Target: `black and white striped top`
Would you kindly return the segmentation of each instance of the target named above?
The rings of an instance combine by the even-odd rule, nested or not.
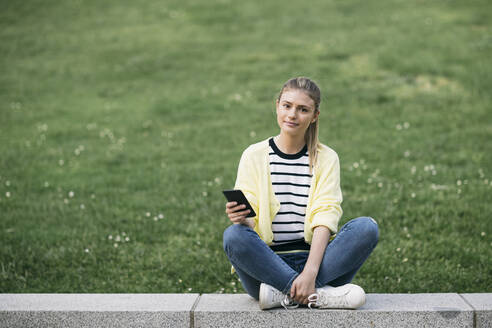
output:
[[[275,251],[304,250],[309,250],[309,245],[304,240],[304,222],[307,202],[311,180],[311,176],[309,172],[309,158],[306,144],[301,151],[296,154],[286,154],[280,151],[271,137],[269,140],[269,158],[272,186],[277,199],[280,203],[280,208],[272,223],[273,241],[270,247]]]

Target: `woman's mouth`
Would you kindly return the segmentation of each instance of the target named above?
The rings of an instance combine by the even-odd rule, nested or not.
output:
[[[298,125],[298,124],[291,122],[284,122],[289,126],[294,127]]]

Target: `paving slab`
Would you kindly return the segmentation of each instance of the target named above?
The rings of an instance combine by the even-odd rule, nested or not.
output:
[[[0,327],[128,327],[190,327],[190,313],[200,294],[0,294]]]
[[[258,302],[246,294],[203,294],[196,305],[194,313],[194,327],[295,327],[396,327],[400,328],[411,327],[468,327],[473,328],[473,309],[458,294],[452,293],[444,294],[367,294],[366,305],[356,310],[310,309],[306,307],[288,310],[280,308],[261,311],[258,306]]]
[[[484,293],[468,294],[459,294],[475,309],[475,314],[476,328],[492,328],[492,293]]]

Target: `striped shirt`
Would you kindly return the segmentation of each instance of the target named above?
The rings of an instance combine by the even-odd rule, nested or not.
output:
[[[311,180],[311,176],[309,172],[309,158],[306,144],[301,151],[296,154],[284,154],[276,145],[272,137],[269,140],[269,157],[270,171],[273,190],[277,199],[280,203],[280,208],[272,222],[273,241],[270,247],[275,251],[306,250],[310,250],[310,245],[305,242],[304,237],[304,222]]]

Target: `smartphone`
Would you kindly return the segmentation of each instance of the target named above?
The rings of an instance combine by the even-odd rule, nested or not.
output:
[[[237,202],[237,205],[245,204],[246,208],[240,210],[243,211],[249,209],[251,212],[245,217],[255,217],[256,215],[255,211],[253,209],[250,204],[241,190],[223,190],[223,193],[226,198],[229,202]]]

